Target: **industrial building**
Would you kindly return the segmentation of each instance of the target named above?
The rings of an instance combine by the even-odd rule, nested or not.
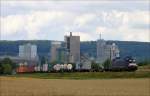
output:
[[[57,57],[58,53],[57,49],[60,48],[61,48],[61,42],[56,41],[52,41],[54,42],[51,42],[51,57],[50,61],[52,62],[57,61],[58,57],[58,55]]]
[[[62,48],[58,48],[57,51],[57,61],[60,63],[69,63],[68,60],[69,62],[68,57],[68,50],[64,47],[60,47]]]
[[[72,36],[72,32],[70,32],[70,36],[65,36],[65,39],[66,47],[68,51],[69,57],[69,61],[67,62],[74,63],[80,63],[80,36]]]
[[[119,52],[120,52],[118,47],[115,43],[111,44],[107,44],[105,40],[103,39],[101,39],[101,34],[100,37],[97,41],[97,61],[98,63],[102,63],[106,61],[108,59],[112,60],[116,58],[117,57],[119,57]]]
[[[23,45],[19,45],[19,56],[21,59],[28,60],[37,60],[38,59],[37,50],[37,46],[29,43]]]

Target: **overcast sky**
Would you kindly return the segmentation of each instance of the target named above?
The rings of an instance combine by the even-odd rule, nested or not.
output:
[[[64,35],[68,34],[69,32],[73,32],[74,35],[80,35],[82,41],[97,40],[101,32],[103,39],[108,40],[134,41],[139,41],[150,42],[150,1],[148,0],[143,1],[143,0],[131,0],[124,1],[120,0],[107,1],[99,0],[92,1],[88,0],[84,1],[85,0],[79,1],[71,1],[67,0],[63,1],[35,1],[24,0],[24,1],[11,0],[7,1],[1,0],[0,3],[0,15],[1,39],[4,40],[64,40]]]

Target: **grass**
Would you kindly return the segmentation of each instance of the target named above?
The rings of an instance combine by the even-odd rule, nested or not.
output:
[[[66,73],[27,73],[21,74],[11,75],[8,77],[26,77],[33,78],[48,79],[102,79],[117,78],[150,78],[150,71],[139,71],[135,72],[82,72]]]

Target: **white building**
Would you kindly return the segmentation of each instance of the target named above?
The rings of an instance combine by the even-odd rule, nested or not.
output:
[[[47,72],[48,70],[48,64],[43,64],[42,69],[43,72]]]
[[[82,54],[81,59],[80,65],[76,66],[79,67],[75,69],[89,70],[91,69],[91,63],[92,63],[90,59],[90,58],[87,57],[89,56],[83,55]]]
[[[111,56],[112,54],[111,59],[115,59],[116,57],[120,57],[120,52],[118,47],[114,42],[111,46]]]
[[[20,45],[19,48],[19,56],[21,59],[28,60],[37,60],[38,55],[37,54],[37,46],[29,43],[28,44]]]

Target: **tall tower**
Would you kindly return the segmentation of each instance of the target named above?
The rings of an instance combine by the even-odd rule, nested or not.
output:
[[[99,39],[101,40],[101,32],[99,35]]]
[[[57,61],[57,57],[58,53],[57,55],[57,49],[61,47],[61,42],[55,41],[51,43],[51,60],[50,61],[52,62]]]
[[[66,47],[68,51],[69,59],[69,61],[67,62],[74,63],[80,62],[80,36],[74,36],[73,37],[72,32],[70,32],[70,36],[65,36]]]
[[[100,33],[99,38],[97,41],[97,48],[96,46],[97,50],[97,62],[102,63],[103,62],[105,57],[104,58],[105,54],[105,47],[106,43],[104,39],[101,38],[101,34]]]

